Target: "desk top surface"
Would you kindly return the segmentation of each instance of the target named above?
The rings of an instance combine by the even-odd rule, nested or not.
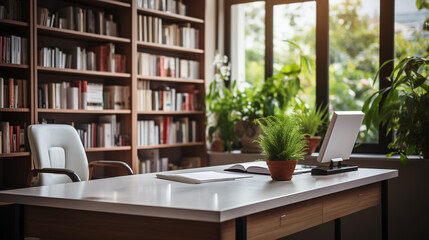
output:
[[[398,170],[374,169],[367,169],[361,168],[357,171],[327,176],[313,176],[309,173],[294,175],[292,181],[272,181],[269,175],[251,174],[253,178],[235,179],[237,180],[196,184],[189,184],[159,179],[153,174],[145,174],[102,179],[83,182],[62,184],[4,191],[0,191],[0,202],[12,202],[22,204],[116,213],[213,222],[221,222],[262,211],[322,196],[393,178],[398,176]],[[176,171],[177,172],[216,171],[225,172],[222,170],[231,165],[218,166]]]

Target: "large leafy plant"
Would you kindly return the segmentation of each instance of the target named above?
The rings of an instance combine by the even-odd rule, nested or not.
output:
[[[390,86],[379,90],[370,96],[365,102],[362,109],[365,113],[364,121],[368,130],[372,123],[376,128],[381,125],[387,128],[387,133],[394,131],[395,135],[394,142],[388,145],[393,151],[390,155],[395,153],[400,154],[401,163],[406,163],[408,159],[406,155],[419,154],[428,149],[429,141],[429,84],[428,80],[429,60],[418,57],[408,57],[401,60],[394,68],[389,78]],[[390,60],[382,65],[380,69],[390,62],[394,60]],[[375,80],[376,80],[380,70],[376,74]]]
[[[305,154],[306,146],[306,142],[299,126],[297,123],[295,118],[288,116],[271,116],[255,120],[257,124],[261,126],[263,133],[256,142],[259,143],[263,150],[262,154],[266,155],[268,160],[273,161],[295,160],[302,159]]]
[[[216,56],[215,61],[216,72],[214,81],[210,84],[205,98],[207,114],[216,118],[215,122],[210,124],[208,132],[209,138],[217,131],[218,131],[224,147],[227,151],[231,151],[234,146],[238,146],[238,138],[234,129],[235,123],[239,120],[248,121],[252,121],[259,118],[275,115],[282,115],[291,105],[300,88],[300,78],[299,76],[302,71],[307,71],[311,72],[311,68],[313,61],[307,56],[302,53],[302,49],[296,44],[290,41],[286,41],[300,50],[300,59],[299,63],[291,63],[286,65],[277,73],[271,77],[266,79],[260,84],[243,89],[238,88],[235,81],[229,81],[230,67],[227,56]]]

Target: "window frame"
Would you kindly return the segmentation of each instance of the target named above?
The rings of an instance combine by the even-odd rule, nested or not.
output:
[[[229,58],[231,54],[231,5],[261,1],[265,1],[265,78],[271,77],[273,74],[274,55],[273,50],[273,11],[275,5],[305,2],[316,2],[316,102],[316,106],[326,106],[329,102],[329,0],[224,0],[224,7],[225,18],[224,25],[224,45],[225,53]],[[394,58],[394,33],[395,11],[395,4],[392,4],[390,0],[380,0],[380,16],[379,49],[379,67],[385,62]],[[352,151],[355,153],[388,153],[388,144],[392,142],[393,138],[392,134],[386,135],[386,128],[379,126],[379,139],[378,143],[362,143]],[[383,67],[379,74],[379,89],[390,86],[387,78],[394,67],[393,61]]]

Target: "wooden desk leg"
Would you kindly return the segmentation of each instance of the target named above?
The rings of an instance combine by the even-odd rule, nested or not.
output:
[[[381,218],[382,224],[382,240],[388,240],[388,182],[389,181],[386,180],[382,181],[382,187],[381,192],[382,190],[381,197],[381,210],[382,220]]]
[[[14,204],[13,207],[13,229],[12,227],[13,235],[13,239],[19,240],[23,240],[24,238],[24,210],[23,206],[18,204]]]
[[[248,217],[244,216],[236,219],[236,240],[243,240],[247,239],[247,218]]]
[[[338,218],[334,220],[335,226],[335,240],[341,240],[341,218]]]

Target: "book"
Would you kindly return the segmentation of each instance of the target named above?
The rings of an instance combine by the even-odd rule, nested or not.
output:
[[[4,94],[4,78],[0,77],[0,108],[4,108],[5,104],[3,103],[5,102],[4,99],[5,101],[4,97],[5,99]]]
[[[139,163],[140,161],[139,169],[139,173],[145,173],[158,172],[162,170],[163,168],[160,156],[159,149],[149,149],[151,150],[146,150],[138,152]]]
[[[2,147],[3,153],[10,153],[10,147],[9,149],[10,143],[10,139],[9,134],[10,136],[9,130],[10,130],[9,126],[9,122],[0,122],[0,129],[2,132]]]
[[[204,171],[202,172],[180,173],[160,173],[156,174],[157,178],[187,183],[194,184],[198,184],[212,182],[225,181],[251,177],[253,176],[238,174],[230,174],[211,171]]]
[[[270,175],[270,173],[267,165],[265,161],[255,161],[251,162],[239,163],[231,166],[225,169],[225,171],[234,171],[252,173]],[[310,172],[313,167],[314,166],[309,166],[305,165],[297,164],[295,168],[294,174],[296,174]]]

